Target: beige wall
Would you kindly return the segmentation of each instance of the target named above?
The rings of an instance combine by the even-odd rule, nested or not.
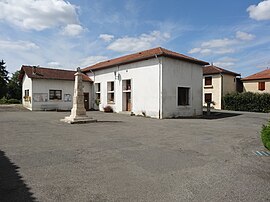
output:
[[[227,94],[228,93],[236,92],[236,77],[232,75],[223,75],[223,96]]]
[[[218,74],[215,75],[207,75],[203,77],[203,105],[206,106],[206,104],[204,98],[205,97],[204,94],[207,93],[212,93],[212,100],[215,103],[214,108],[219,109],[221,109],[221,76]],[[210,86],[205,86],[205,77],[209,77],[210,76],[212,77],[212,85]]]
[[[212,106],[216,109],[221,109],[222,105],[222,96],[226,95],[227,93],[236,92],[236,77],[232,75],[225,75],[215,74],[213,75],[205,75],[203,78],[203,105],[206,106],[206,104],[204,98],[204,94],[207,93],[212,93],[212,101],[214,101],[215,105]],[[212,85],[210,86],[205,86],[204,84],[205,80],[204,78],[209,76],[212,76]],[[221,94],[223,90],[223,95],[221,95]],[[223,86],[222,83],[222,79],[223,81]],[[223,75],[223,79],[222,77]]]
[[[251,81],[243,81],[244,92],[253,92],[257,93],[255,92],[262,93],[270,93],[270,80],[253,80]],[[265,89],[264,91],[258,90],[258,82],[265,82]]]

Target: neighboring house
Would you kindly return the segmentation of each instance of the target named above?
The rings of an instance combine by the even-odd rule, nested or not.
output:
[[[50,110],[54,109],[65,110],[70,110],[72,107],[72,98],[74,89],[74,85],[75,75],[76,71],[62,70],[56,69],[44,68],[32,66],[22,66],[19,78],[22,82],[22,100],[23,106],[31,110]],[[88,110],[91,105],[90,101],[91,85],[91,80],[88,76],[84,75],[83,77],[83,81],[85,96],[85,106]]]
[[[223,69],[219,67],[212,65],[208,65],[210,66],[205,66],[203,69],[203,105],[206,106],[206,102],[212,101],[214,103],[213,107],[216,109],[222,109],[222,99],[225,94],[233,92],[241,91],[241,86],[240,77],[239,79],[240,74]]]
[[[251,92],[266,93],[270,93],[270,69],[267,69],[249,76],[242,79],[244,90],[244,92]]]
[[[82,72],[86,73],[94,82],[94,92],[93,101],[97,104],[96,108],[101,110],[108,105],[112,107],[115,112],[131,112],[137,115],[142,115],[157,118],[167,118],[183,116],[196,116],[202,114],[202,66],[206,65],[209,63],[192,58],[160,47],[105,61],[82,69]]]

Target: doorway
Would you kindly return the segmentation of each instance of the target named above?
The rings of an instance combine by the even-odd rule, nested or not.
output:
[[[84,93],[84,106],[87,112],[89,109],[89,93]]]
[[[132,93],[128,92],[126,94],[126,111],[131,111],[131,106],[132,108],[131,103],[131,94]]]
[[[132,88],[131,85],[131,81],[130,79],[128,80],[123,80],[122,83],[122,110],[125,111],[131,112],[132,110],[132,99],[131,92]]]

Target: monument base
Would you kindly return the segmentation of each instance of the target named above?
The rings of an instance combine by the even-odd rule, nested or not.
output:
[[[85,123],[97,122],[97,120],[87,116],[75,116],[77,117],[67,116],[69,117],[64,117],[66,118],[59,120],[61,121],[72,124],[76,124]]]

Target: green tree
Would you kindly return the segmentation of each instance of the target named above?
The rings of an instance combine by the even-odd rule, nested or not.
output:
[[[20,80],[19,79],[20,70],[19,70],[14,73],[13,73],[11,78],[7,86],[7,95],[10,100],[11,98],[21,100],[22,94],[22,84]]]
[[[4,60],[1,60],[0,63],[0,99],[6,95],[7,91],[7,85],[9,80],[8,75],[8,70],[7,72]]]

